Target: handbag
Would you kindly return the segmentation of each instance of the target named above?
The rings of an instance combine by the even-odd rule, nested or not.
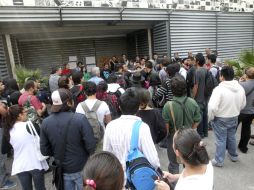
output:
[[[63,143],[59,150],[58,154],[55,155],[55,159],[52,163],[51,165],[53,177],[52,182],[52,184],[54,184],[57,190],[64,190],[64,181],[63,176],[64,170],[63,172],[63,167],[62,163],[64,159],[64,154],[67,142],[67,138],[69,126],[71,122],[74,115],[74,112],[70,120],[68,121],[66,126],[65,126],[63,135],[64,139]]]
[[[27,122],[27,123],[30,134],[33,136],[33,140],[34,144],[33,142],[35,152],[36,154],[36,156],[40,162],[41,161],[45,160],[49,157],[47,156],[45,156],[41,154],[40,145],[40,137],[35,129],[35,128],[32,122],[30,121]]]

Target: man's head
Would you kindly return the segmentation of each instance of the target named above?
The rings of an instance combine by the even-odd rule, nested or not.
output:
[[[254,79],[254,67],[251,67],[247,69],[246,72],[245,72],[248,79]]]
[[[174,77],[175,75],[178,71],[177,72],[178,68],[178,65],[180,64],[175,63],[173,64],[169,64],[166,69],[167,74],[168,72],[169,77]]]
[[[83,76],[82,72],[79,72],[77,71],[72,74],[72,78],[74,85],[78,85],[81,84]]]
[[[109,69],[109,63],[104,63],[104,69],[107,70]]]
[[[57,66],[53,67],[52,68],[51,74],[54,74],[61,75],[62,71],[61,67]]]
[[[191,51],[189,51],[188,54],[188,58],[193,57],[193,55]]]
[[[186,86],[186,82],[184,78],[180,75],[176,75],[178,76],[173,77],[170,82],[171,82],[171,87],[173,95],[177,97],[185,96],[187,92]]]
[[[51,96],[52,102],[51,112],[63,112],[71,110],[71,109],[73,106],[73,101],[71,92],[67,89],[62,88],[53,92]]]
[[[175,58],[179,58],[179,53],[177,52],[175,52],[174,55]]]
[[[115,64],[115,72],[123,73],[121,72],[123,72],[123,64],[119,63]]]
[[[217,58],[215,54],[209,54],[207,57],[209,63],[214,64],[216,63],[216,58]]]
[[[109,84],[113,83],[117,83],[117,76],[114,74],[110,74],[107,80],[108,85]]]
[[[37,88],[37,89],[41,89],[40,88],[41,83],[40,83],[39,79],[38,79],[34,77],[29,77],[25,80],[28,81],[29,80],[34,81]]]
[[[34,81],[30,80],[29,80],[25,82],[24,86],[25,92],[26,90],[29,94],[34,95],[37,91],[37,87]]]
[[[84,65],[83,62],[79,61],[77,64],[77,67],[81,68],[85,66]]]
[[[124,94],[121,95],[119,103],[120,107],[121,110],[123,115],[135,115],[137,112],[139,108],[139,100],[138,95],[133,88],[130,88],[126,90]]]
[[[140,58],[140,65],[143,66],[144,66],[146,61],[145,58]]]
[[[112,59],[114,62],[117,60],[116,56],[113,56]]]
[[[4,92],[5,88],[5,86],[1,80],[0,82],[0,94]]]
[[[88,81],[84,83],[84,91],[85,93],[88,97],[91,96],[95,95],[96,93],[97,88],[95,83],[90,81]]]
[[[225,66],[223,67],[222,68],[220,74],[220,81],[232,81],[234,78],[234,71],[232,67],[230,66]]]
[[[3,101],[5,100],[0,100],[0,115],[1,117],[5,117],[7,115],[8,111],[7,102]]]
[[[100,70],[99,67],[93,67],[91,70],[91,74],[94,78],[94,76],[98,76],[99,78],[100,74]]]
[[[206,48],[205,50],[206,56],[210,55],[211,53],[211,49],[210,48]]]
[[[156,60],[158,59],[158,54],[156,53],[153,54],[153,59]]]
[[[205,59],[202,53],[198,53],[197,55],[196,53],[195,60],[195,65],[200,67],[204,67],[203,66],[205,63]]]
[[[145,71],[146,73],[150,73],[152,71],[153,67],[153,63],[151,61],[147,61],[145,64]]]
[[[63,65],[64,69],[70,69],[70,67],[69,63],[64,63]]]

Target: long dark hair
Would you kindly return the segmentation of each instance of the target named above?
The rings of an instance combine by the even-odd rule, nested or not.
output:
[[[10,106],[6,117],[5,119],[4,126],[4,134],[6,137],[9,142],[10,140],[10,131],[13,127],[19,116],[24,110],[25,109],[21,106],[17,105],[12,105],[14,106]]]
[[[122,190],[124,183],[124,174],[122,166],[116,156],[115,156],[111,153],[104,151],[101,152],[96,154],[91,157],[86,164],[84,171],[84,182],[87,180],[92,180],[95,182],[96,186],[96,190],[118,190]],[[92,186],[84,184],[85,185],[84,190],[95,190]]]
[[[179,129],[176,133],[174,139],[174,141],[175,149],[179,151],[183,159],[189,164],[193,166],[198,166],[204,164],[208,164],[209,162],[209,157],[205,147],[203,144],[199,135],[194,129]]]

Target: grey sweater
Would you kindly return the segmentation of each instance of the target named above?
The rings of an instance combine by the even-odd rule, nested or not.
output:
[[[254,107],[252,106],[252,102],[254,98],[254,89],[251,94],[246,97],[246,105],[244,109],[240,111],[242,112],[240,113],[247,114],[254,114]],[[248,80],[244,82],[240,82],[240,85],[244,88],[245,92],[245,94],[248,94],[254,87],[254,79],[249,79],[251,80]]]

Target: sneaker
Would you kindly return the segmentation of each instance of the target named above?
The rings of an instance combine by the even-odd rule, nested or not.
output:
[[[216,167],[223,167],[223,164],[216,163],[218,162],[214,159],[211,160],[213,161],[211,161],[213,166]]]
[[[242,147],[238,146],[238,148],[241,152],[246,154],[248,150],[248,148],[244,147]]]
[[[254,146],[254,140],[252,141],[250,141],[249,144]]]
[[[10,180],[6,180],[5,184],[1,187],[0,186],[0,190],[5,190],[13,188],[17,186],[17,183]]]
[[[238,157],[232,157],[228,152],[228,156],[232,162],[237,162],[238,161]]]
[[[251,135],[250,138],[254,139],[254,135]]]

